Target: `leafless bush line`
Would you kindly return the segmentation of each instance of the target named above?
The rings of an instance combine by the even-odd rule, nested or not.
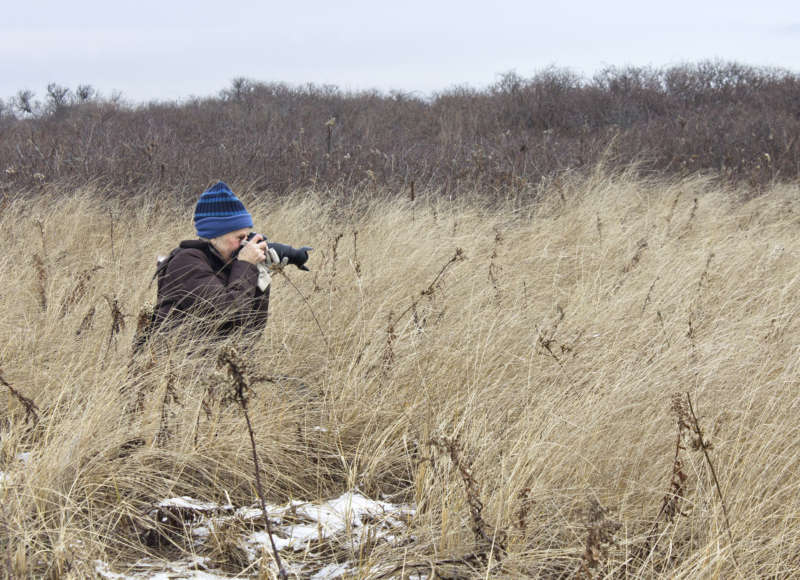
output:
[[[247,189],[281,194],[309,188],[332,191],[346,203],[377,195],[401,195],[413,201],[419,191],[436,191],[445,196],[466,196],[478,191],[488,198],[538,198],[542,187],[563,172],[592,169],[599,161],[614,169],[636,164],[640,171],[673,174],[712,173],[729,183],[746,184],[753,196],[774,180],[788,180],[800,175],[800,76],[790,71],[721,62],[704,62],[661,69],[609,67],[587,80],[566,69],[548,69],[527,79],[509,72],[487,89],[452,88],[426,99],[403,93],[344,92],[332,86],[291,86],[237,79],[216,97],[130,106],[117,97],[103,98],[85,84],[74,91],[51,84],[42,104],[30,90],[22,90],[0,110],[0,193],[55,181],[81,184],[91,181],[113,188],[116,195],[127,196],[136,188],[153,186],[181,195],[194,195],[211,180],[224,177]]]

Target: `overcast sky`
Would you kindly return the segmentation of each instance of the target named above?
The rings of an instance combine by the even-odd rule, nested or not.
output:
[[[512,71],[527,77],[549,66],[567,67],[586,77],[605,66],[648,65],[658,67],[710,59],[731,60],[747,64],[777,66],[800,72],[800,1],[680,0],[611,0],[533,1],[412,0],[384,2],[379,0],[271,1],[144,0],[113,2],[106,0],[5,1],[0,13],[0,98],[7,99],[21,89],[31,89],[41,98],[49,81],[73,88],[79,84],[91,84],[107,96],[119,90],[127,101],[169,100],[216,94],[239,75],[261,81],[332,84],[347,90],[367,89],[417,91],[421,96],[459,84],[482,88],[496,81],[500,73]]]

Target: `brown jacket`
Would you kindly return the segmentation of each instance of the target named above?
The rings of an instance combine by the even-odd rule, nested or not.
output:
[[[190,240],[182,242],[157,269],[158,283],[157,302],[154,320],[156,330],[167,331],[179,326],[188,331],[188,336],[208,336],[212,338],[222,338],[237,332],[257,333],[263,330],[267,321],[269,301],[269,286],[264,293],[257,288],[258,270],[254,264],[234,259],[226,262],[206,240]]]

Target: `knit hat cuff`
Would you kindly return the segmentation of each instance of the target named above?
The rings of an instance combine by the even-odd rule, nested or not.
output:
[[[247,212],[234,215],[226,216],[203,217],[195,220],[195,225],[198,237],[209,239],[215,238],[240,229],[253,227],[253,221],[251,215]]]

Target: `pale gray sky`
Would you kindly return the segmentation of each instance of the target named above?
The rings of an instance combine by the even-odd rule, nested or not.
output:
[[[733,60],[744,64],[778,66],[800,73],[800,3],[796,0],[673,0],[654,3],[643,0],[573,0],[562,5],[551,1],[393,0],[262,1],[150,0],[111,2],[105,0],[23,0],[6,2],[0,11],[0,98],[7,98],[27,87],[41,98],[49,81],[73,88],[78,84],[92,84],[108,97],[116,89],[129,101],[215,95],[239,75],[262,81],[333,84],[343,89],[417,90],[421,96],[459,84],[480,88],[497,80],[498,74],[513,70],[526,77],[549,66],[566,67],[588,76],[604,66],[649,65],[657,67],[709,59]]]

